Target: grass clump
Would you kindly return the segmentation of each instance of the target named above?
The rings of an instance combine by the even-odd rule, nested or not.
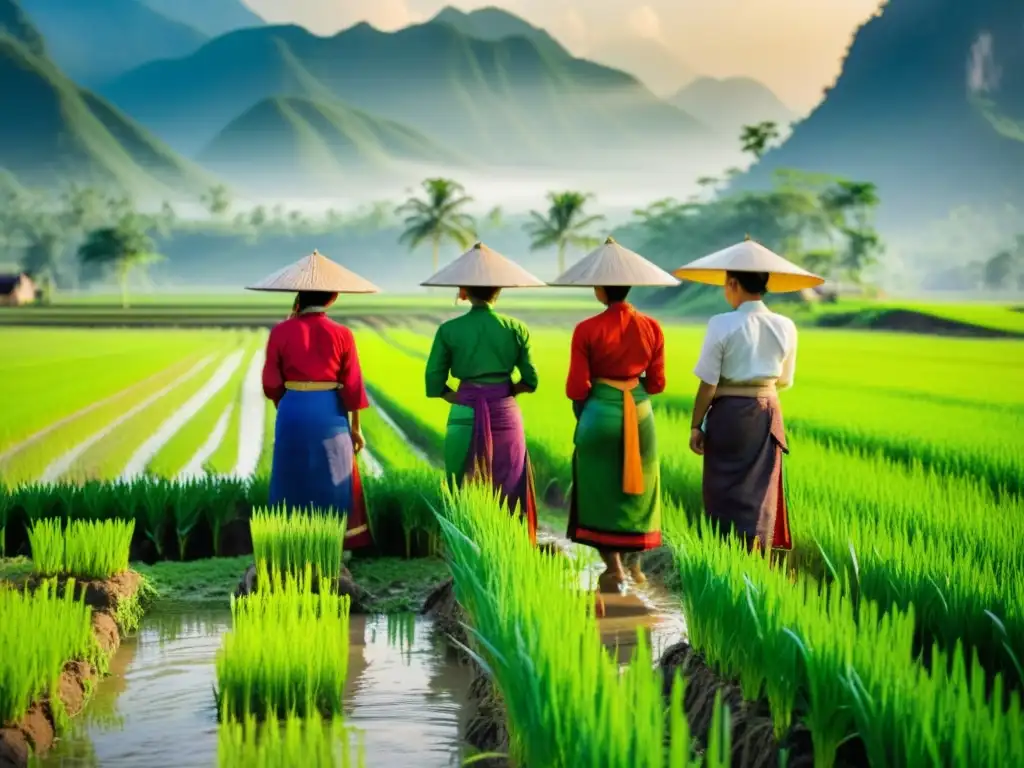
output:
[[[257,592],[245,598],[231,600],[233,628],[226,633],[216,659],[218,712],[222,720],[243,719],[248,716],[279,719],[292,715],[302,717],[341,714],[348,663],[350,597],[325,591],[316,593],[311,592],[312,569],[308,564],[302,577],[271,575],[261,562]]]
[[[365,764],[362,739],[358,739],[355,758],[353,755],[353,730],[345,726],[341,718],[336,717],[326,722],[318,716],[304,719],[292,716],[285,719],[283,726],[273,723],[264,726],[251,716],[243,722],[231,722],[220,725],[218,745],[218,768],[279,768],[283,766],[313,766],[317,768],[363,768]]]
[[[662,768],[666,766],[728,766],[728,717],[719,710],[717,734],[708,739],[716,745],[697,758],[683,711],[683,680],[677,679],[666,712],[661,675],[653,667],[651,653],[641,631],[635,656],[623,669],[601,643],[593,594],[579,590],[579,575],[570,561],[540,553],[530,542],[524,524],[501,505],[490,489],[472,484],[447,496],[445,514],[440,520],[454,578],[456,595],[471,620],[470,637],[476,659],[496,683],[506,706],[513,757],[518,764],[563,768],[600,765],[606,768]]]
[[[65,664],[71,660],[84,660],[102,667],[102,655],[92,630],[91,609],[83,600],[74,598],[74,583],[72,579],[62,595],[58,595],[56,585],[46,581],[34,592],[0,588],[0,724],[19,721],[33,702],[48,693],[59,724],[64,714],[58,694],[58,684]]]
[[[65,526],[59,519],[38,520],[29,531],[29,540],[35,573],[45,576],[54,576],[66,574],[85,579],[105,579],[128,570],[131,541],[134,533],[134,520],[72,521]]]
[[[250,524],[254,556],[257,564],[265,563],[270,576],[300,576],[308,565],[318,580],[335,578],[341,573],[346,525],[346,517],[312,511],[288,513],[283,507],[273,509],[260,509],[253,512]]]

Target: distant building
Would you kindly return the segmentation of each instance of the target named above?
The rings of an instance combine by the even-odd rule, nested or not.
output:
[[[37,287],[28,275],[22,273],[18,274],[0,274],[0,306],[20,306],[34,302],[37,297]]]

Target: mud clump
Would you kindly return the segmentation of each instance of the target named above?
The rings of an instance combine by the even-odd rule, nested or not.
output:
[[[374,597],[371,593],[356,584],[347,568],[343,566],[339,576],[329,580],[329,590],[337,594],[347,595],[351,598],[350,613],[355,614],[369,614]],[[256,566],[252,564],[244,573],[234,594],[236,598],[245,597],[257,591],[258,585],[257,571]],[[317,594],[320,590],[320,580],[314,575],[310,586],[312,591]]]
[[[509,754],[510,742],[505,705],[492,679],[475,662],[470,661],[474,673],[468,692],[468,698],[472,711],[466,726],[465,741],[481,753]],[[496,757],[482,760],[477,763],[485,768],[510,768],[513,764],[507,757]]]
[[[57,736],[56,725],[60,709],[69,717],[75,717],[84,707],[90,694],[100,677],[99,670],[91,663],[81,660],[71,660],[65,664],[56,688],[59,701],[55,702],[47,695],[32,704],[23,718],[13,723],[3,723],[0,729],[0,768],[24,768],[29,765],[31,755],[42,756],[51,748]],[[129,571],[107,580],[75,581],[75,595],[84,597],[85,602],[93,608],[92,627],[98,643],[104,654],[112,655],[120,645],[120,632],[114,617],[121,602],[133,599],[141,583],[139,574]],[[22,584],[32,590],[45,580],[32,576]],[[66,586],[67,578],[59,578],[58,588],[62,593]]]
[[[663,694],[668,702],[676,671],[685,679],[684,709],[693,738],[706,745],[713,714],[716,693],[720,693],[722,702],[730,711],[732,748],[731,768],[776,768],[784,765],[788,768],[811,768],[814,764],[813,746],[809,731],[801,724],[795,723],[781,741],[776,740],[770,710],[765,699],[754,702],[744,701],[738,683],[721,679],[707,663],[702,654],[683,641],[666,650],[659,662],[663,677]],[[857,739],[850,739],[841,747],[836,760],[837,768],[862,768],[868,764],[862,743]],[[781,755],[784,750],[786,754],[784,760]]]
[[[427,597],[419,614],[433,619],[435,629],[452,642],[460,652],[468,641],[465,626],[467,619],[466,615],[462,607],[456,599],[453,579],[449,579],[440,585]]]

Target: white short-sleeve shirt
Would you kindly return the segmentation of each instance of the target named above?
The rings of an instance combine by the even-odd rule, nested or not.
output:
[[[734,311],[713,316],[709,321],[703,347],[694,372],[704,383],[717,386],[722,383],[742,384],[775,380],[777,388],[782,389],[792,385],[795,371],[797,333],[795,325],[791,319],[773,312],[761,301],[746,301]]]

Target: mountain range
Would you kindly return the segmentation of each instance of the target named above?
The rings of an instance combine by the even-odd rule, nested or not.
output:
[[[300,97],[273,97],[261,101],[223,129],[198,157],[204,166],[248,189],[272,188],[278,195],[299,198],[335,196],[348,188],[367,196],[374,192],[366,187],[369,180],[386,190],[389,182],[409,178],[405,172],[410,165],[436,169],[467,166],[467,160],[456,153],[435,143],[415,130],[394,122],[380,119],[336,101],[317,101]]]
[[[700,77],[684,87],[670,98],[669,102],[708,125],[738,139],[742,127],[766,121],[775,122],[784,132],[798,115],[788,107],[766,86],[753,78],[743,77],[722,78]]]
[[[239,29],[265,25],[265,21],[240,0],[135,0],[143,3],[150,8],[165,17],[185,24],[211,38]]]
[[[18,116],[0,121],[0,166],[22,184],[50,188],[73,181],[124,191],[144,192],[169,198],[198,195],[213,179],[198,167],[180,157],[101,98],[71,82],[47,56],[37,34],[12,0],[0,0],[0,24],[6,34],[0,34],[0,114]]]
[[[1024,5],[1018,0],[890,0],[879,14],[862,25],[848,51],[839,77],[817,109],[796,125],[789,140],[767,154],[749,173],[735,181],[740,189],[767,185],[776,169],[791,167],[877,183],[887,222],[896,224],[926,217],[944,217],[953,207],[1013,204],[1024,215],[1024,43]]]
[[[298,26],[265,26],[237,31],[214,39],[188,57],[151,62],[105,85],[100,92],[182,152],[192,156],[208,144],[224,126],[261,100],[276,97],[300,97],[318,101],[337,100],[376,117],[408,125],[440,145],[454,146],[484,164],[580,167],[597,162],[627,166],[661,151],[665,162],[688,152],[699,154],[703,141],[713,140],[706,127],[686,113],[658,99],[629,74],[571,56],[553,42],[518,35],[494,40],[471,37],[447,22],[434,21],[386,33],[362,23],[323,39]]]
[[[180,57],[193,53],[209,38],[193,27],[160,14],[141,0],[20,0],[24,12],[46,40],[47,48],[55,64],[69,77],[80,85],[93,87],[153,59]]]

